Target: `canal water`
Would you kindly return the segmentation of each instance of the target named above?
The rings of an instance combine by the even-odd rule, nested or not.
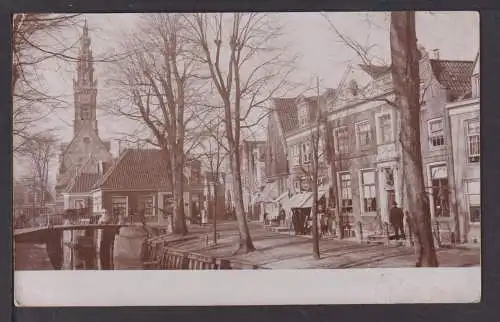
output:
[[[115,241],[113,253],[114,263],[115,269],[130,270],[142,269],[141,256],[141,247],[146,235],[145,231],[140,227],[122,227],[119,234],[115,237]],[[51,270],[53,269],[47,254],[45,244],[19,243],[14,246],[14,266],[15,270]]]

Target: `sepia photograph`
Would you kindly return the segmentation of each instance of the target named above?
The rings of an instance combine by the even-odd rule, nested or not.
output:
[[[171,283],[184,270],[183,278],[221,285],[242,280],[255,289],[277,276],[286,284],[304,285],[314,274],[291,276],[311,268],[319,274],[316,283],[336,283],[336,298],[342,295],[344,286],[358,279],[341,274],[373,274],[373,284],[384,274],[406,275],[409,280],[402,297],[394,296],[386,301],[419,301],[418,283],[443,283],[432,297],[434,302],[480,301],[481,286],[480,69],[479,16],[477,12],[402,11],[398,12],[168,13],[66,14],[18,13],[12,17],[13,173],[13,236],[16,303],[20,305],[49,305],[57,300],[42,300],[42,293],[55,293],[61,301],[71,293],[72,280],[99,288],[99,283],[148,279],[147,285],[161,289],[160,275]],[[353,291],[346,296],[345,303],[373,302]],[[405,282],[399,278],[387,283],[389,293]],[[202,275],[204,271],[218,271],[217,275]],[[286,287],[271,287],[286,294]],[[247,272],[237,279],[235,270]],[[371,288],[360,279],[359,287]],[[238,297],[236,290],[225,297]]]

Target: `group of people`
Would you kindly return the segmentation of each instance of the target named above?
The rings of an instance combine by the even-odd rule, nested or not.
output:
[[[285,217],[285,211],[281,208],[279,219],[283,219],[287,225],[293,229],[294,229],[297,234],[306,234],[312,232],[312,220],[310,217],[310,211],[307,212],[307,216],[305,213],[300,213],[300,209],[296,209],[292,213],[291,219],[287,224]],[[389,214],[389,221],[394,232],[394,236],[390,238],[398,240],[402,239],[406,239],[404,228],[404,218],[405,216],[403,210],[398,206],[396,202],[393,202]],[[323,236],[329,233],[333,229],[332,224],[334,220],[333,214],[327,211],[319,211],[317,215],[317,226],[320,232],[320,235]],[[269,220],[267,212],[264,215],[264,223],[268,224]],[[342,221],[337,224],[342,225]]]

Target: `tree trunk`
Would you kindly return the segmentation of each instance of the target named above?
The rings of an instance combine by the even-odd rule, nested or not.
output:
[[[213,241],[214,245],[217,244],[217,236],[216,225],[216,221],[218,202],[218,189],[217,184],[214,184],[213,191],[214,189],[214,192],[213,197],[214,195],[213,210],[212,218],[213,222],[212,224],[213,226]]]
[[[459,217],[458,206],[456,198],[456,188],[454,170],[454,164],[453,147],[450,139],[447,143],[446,141],[448,156],[448,172],[449,186],[453,189],[449,189],[448,193],[450,206],[450,215],[453,216],[454,222],[453,236],[452,243],[460,243],[462,239],[462,234]],[[448,138],[452,138],[451,123],[450,116],[447,110],[444,119],[444,127]],[[467,237],[464,235],[465,241]]]
[[[173,186],[174,208],[172,224],[172,234],[186,235],[188,231],[185,218],[184,207],[184,178],[182,160],[181,161],[182,156],[176,154],[173,164],[176,166],[172,169],[173,181]]]
[[[239,245],[238,251],[241,251],[245,253],[250,252],[255,250],[249,231],[247,222],[244,211],[243,198],[241,180],[240,160],[239,156],[239,152],[233,141],[232,152],[230,155],[230,160],[232,168],[234,187],[234,200],[236,215],[238,223],[238,227],[240,236]]]
[[[391,46],[392,74],[396,102],[400,109],[401,120],[400,135],[402,150],[402,166],[406,179],[403,193],[407,198],[407,210],[410,215],[410,220],[415,229],[418,254],[416,266],[437,267],[438,263],[433,241],[429,204],[424,184],[420,136],[420,92],[419,59],[415,28],[415,12],[391,12],[390,42]]]
[[[312,194],[313,201],[311,210],[312,224],[312,229],[313,251],[313,257],[316,259],[320,259],[319,243],[318,224],[317,226],[318,220],[318,215],[317,211],[318,205],[318,177],[317,152],[315,152],[316,156],[312,156],[315,158],[313,166],[313,170]]]

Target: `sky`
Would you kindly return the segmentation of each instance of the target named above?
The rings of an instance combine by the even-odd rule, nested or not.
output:
[[[293,76],[297,82],[312,83],[318,76],[322,88],[336,88],[349,62],[355,64],[360,62],[352,50],[339,40],[324,17],[319,13],[275,13],[275,18],[283,27],[283,41],[291,55],[296,54],[300,56]],[[473,60],[479,49],[479,15],[475,12],[418,12],[416,16],[418,42],[432,55],[432,49],[439,49],[440,59],[463,60]],[[390,62],[389,41],[389,13],[371,13],[327,13],[328,18],[340,32],[362,44],[373,46],[370,54],[375,55],[386,62]],[[57,135],[63,141],[70,141],[73,133],[72,124],[74,113],[72,101],[73,97],[72,79],[75,75],[76,64],[50,61],[42,68],[46,90],[60,97],[67,102],[67,108],[59,109],[46,120],[39,124],[40,128],[46,127],[57,128]],[[124,34],[136,28],[138,14],[88,14],[84,16],[88,22],[93,52],[96,59],[115,51]],[[132,131],[135,125],[108,114],[99,107],[111,95],[105,85],[109,71],[105,63],[95,63],[95,68],[98,81],[98,118],[100,135],[103,139],[112,140],[112,152],[116,151],[117,143],[112,139],[118,139],[123,132]],[[70,30],[65,33],[63,38],[70,44],[74,43],[79,37],[80,30]],[[55,169],[50,176],[55,178]]]

